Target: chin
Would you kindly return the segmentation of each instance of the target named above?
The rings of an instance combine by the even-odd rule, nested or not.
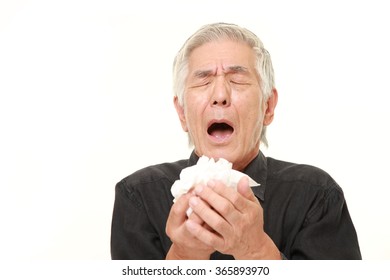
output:
[[[235,158],[236,158],[233,151],[230,149],[218,149],[213,148],[215,149],[211,149],[205,152],[204,155],[206,155],[208,157],[216,159],[223,158],[229,161],[230,162],[234,162]]]

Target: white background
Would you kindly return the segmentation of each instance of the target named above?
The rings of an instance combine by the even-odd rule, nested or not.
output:
[[[185,39],[203,24],[220,21],[237,23],[255,32],[263,41],[273,60],[279,97],[275,120],[268,130],[270,148],[263,150],[266,155],[289,161],[312,164],[329,172],[344,190],[350,212],[357,230],[364,259],[390,259],[389,190],[389,124],[390,114],[388,110],[390,50],[388,30],[390,23],[385,1],[207,1],[22,1],[0,0],[0,11],[0,257],[6,259],[102,260],[110,259],[109,244],[115,182],[138,169],[151,164],[187,158],[190,152],[172,104],[171,69],[173,58]]]

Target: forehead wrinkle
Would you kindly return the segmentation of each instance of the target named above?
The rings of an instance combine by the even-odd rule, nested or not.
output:
[[[238,65],[234,65],[232,66],[228,66],[227,69],[223,68],[222,70],[223,74],[231,74],[238,73],[245,74],[249,73],[249,72],[248,68],[243,66]],[[198,70],[194,72],[193,77],[200,78],[209,77],[207,76],[217,75],[218,70],[216,69],[214,70]]]
[[[243,66],[237,65],[232,65],[234,66],[230,66],[223,70],[225,74],[228,73],[249,73],[249,72],[248,68]]]

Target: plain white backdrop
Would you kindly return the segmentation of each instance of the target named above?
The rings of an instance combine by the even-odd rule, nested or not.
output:
[[[255,32],[263,41],[273,60],[279,99],[274,121],[268,130],[269,148],[262,151],[267,155],[284,160],[315,165],[329,172],[344,190],[350,212],[356,227],[364,259],[390,259],[389,190],[389,103],[390,87],[389,83],[390,47],[388,32],[390,21],[384,1],[211,1],[205,0],[191,1],[21,1],[1,0],[0,5],[0,234],[1,259],[110,260],[110,230],[115,184],[122,178],[147,165],[186,158],[191,153],[172,104],[171,68],[174,56],[187,37],[204,24],[221,21],[237,23]]]

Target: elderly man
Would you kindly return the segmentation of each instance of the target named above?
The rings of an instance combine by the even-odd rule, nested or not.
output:
[[[174,104],[184,131],[188,132],[190,141],[195,147],[189,159],[147,167],[125,178],[117,184],[112,226],[111,251],[112,259],[362,259],[356,233],[341,189],[327,173],[315,167],[286,162],[265,157],[260,150],[261,140],[266,144],[265,129],[272,122],[279,95],[274,85],[273,70],[270,56],[257,36],[248,30],[232,24],[218,23],[204,26],[188,39],[176,57],[174,65]],[[180,196],[174,204],[171,188],[184,168],[195,165],[202,155],[218,160],[222,158],[232,163],[234,169],[246,174],[261,185],[250,188],[247,176],[242,177],[235,189],[228,187],[219,180],[210,180],[204,184],[195,184],[188,193]],[[190,206],[193,212],[187,211]]]

